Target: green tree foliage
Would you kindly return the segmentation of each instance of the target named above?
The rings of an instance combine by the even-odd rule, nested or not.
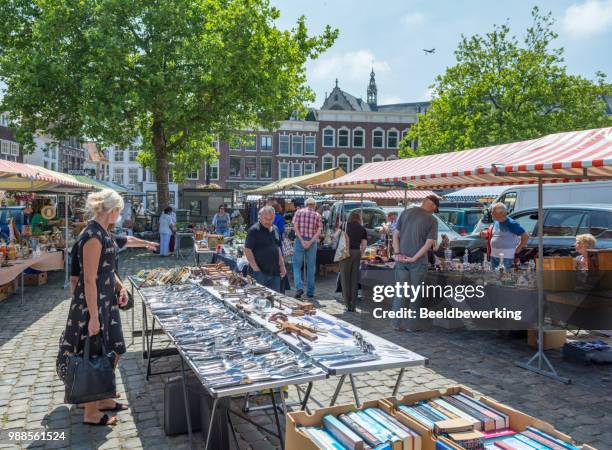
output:
[[[270,128],[313,99],[313,92],[306,86],[305,61],[316,57],[332,45],[339,32],[327,27],[320,36],[310,36],[302,16],[292,30],[281,30],[275,25],[280,13],[265,0],[2,0],[0,8],[0,78],[7,86],[1,107],[10,113],[20,137],[30,150],[33,146],[31,136],[36,132],[47,133],[60,140],[70,136],[85,136],[106,145],[130,146],[138,136],[143,137],[140,161],[154,170],[158,187],[158,207],[168,204],[168,184],[170,170],[180,182],[183,173],[217,157],[211,145],[214,136],[228,137],[234,129],[259,126]]]
[[[602,127],[611,125],[610,119],[606,117],[602,95],[610,90],[610,85],[605,85],[603,73],[596,73],[596,82],[567,73],[563,61],[563,49],[551,49],[551,43],[558,37],[552,29],[554,22],[550,14],[542,15],[537,7],[532,10],[533,25],[528,29],[522,45],[510,32],[508,25],[495,26],[493,31],[483,36],[463,37],[456,51],[457,64],[447,69],[446,73],[436,76],[431,107],[421,115],[401,144],[400,155],[406,157],[452,151],[525,140],[556,132]],[[419,140],[416,152],[409,146],[410,140]]]

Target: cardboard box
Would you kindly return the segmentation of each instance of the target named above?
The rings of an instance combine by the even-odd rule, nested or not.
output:
[[[48,279],[47,272],[39,272],[41,273],[29,274],[24,274],[24,285],[29,286],[37,286],[47,284]]]
[[[566,342],[567,335],[566,330],[544,330],[544,350],[559,349],[563,347]],[[538,330],[528,330],[528,344],[530,347],[537,348],[538,346]]]
[[[421,434],[422,438],[422,450],[435,450],[435,444],[436,438],[430,430],[397,409],[398,405],[405,404],[409,405],[420,401],[438,397],[444,395],[450,395],[462,392],[509,416],[509,424],[511,429],[518,432],[524,431],[530,426],[537,428],[561,440],[568,442],[573,442],[571,437],[558,431],[550,424],[541,420],[528,415],[484,396],[480,396],[464,386],[459,385],[446,388],[448,389],[433,390],[409,394],[399,399],[394,397],[384,398],[381,403],[388,405],[388,412],[392,411],[394,416],[399,420],[401,419],[410,427]],[[451,448],[461,450],[459,446],[447,438],[443,437],[437,437],[438,440],[442,441]],[[578,448],[585,450],[596,450],[592,447],[586,444]]]

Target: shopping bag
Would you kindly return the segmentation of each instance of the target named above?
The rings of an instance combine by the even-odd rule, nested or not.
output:
[[[114,369],[114,352],[107,353],[103,340],[99,335],[92,337],[86,337],[85,345],[83,355],[72,355],[68,356],[65,383],[65,403],[77,404],[91,402],[116,397],[116,383]],[[95,355],[91,355],[91,341],[98,338],[101,343],[101,354]]]
[[[334,258],[335,262],[341,261],[350,257],[350,253],[349,238],[345,231],[341,230],[338,238],[338,242]]]

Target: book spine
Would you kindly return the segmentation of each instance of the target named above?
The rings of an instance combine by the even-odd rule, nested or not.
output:
[[[343,414],[338,417],[338,419],[354,432],[362,438],[370,447],[376,447],[384,442],[379,441],[379,440],[365,428],[351,418],[347,414]]]
[[[550,450],[550,447],[547,446],[536,440],[530,438],[526,436],[519,433],[513,437],[524,443],[537,450]]]
[[[552,450],[566,450],[566,447],[560,445],[551,440],[546,437],[531,431],[529,429],[521,433],[525,436],[535,441],[548,447]]]
[[[331,415],[327,415],[323,417],[323,423],[328,432],[338,440],[342,444],[351,450],[362,450],[364,442],[360,437],[335,417]]]
[[[435,399],[434,404],[452,413],[458,417],[466,419],[476,423],[480,422],[472,416],[461,410],[455,407],[443,399]]]
[[[420,413],[428,417],[433,421],[436,422],[438,421],[450,419],[450,417],[448,417],[439,412],[432,408],[428,405],[420,405],[415,407]]]
[[[369,411],[383,418],[392,424],[399,429],[408,434],[412,431],[409,427],[405,425],[389,414],[377,408],[370,408]]]
[[[378,412],[371,409],[366,409],[364,412],[373,420],[380,424],[392,433],[397,440],[402,441],[402,449],[408,450],[412,448],[412,436],[407,432],[402,429],[395,426],[394,424],[387,420],[387,418],[379,414]]]
[[[496,429],[509,428],[510,426],[510,420],[508,415],[488,405],[469,396],[461,392],[455,396],[455,397],[461,401],[469,402],[470,404],[477,405],[482,412],[484,413],[488,412],[493,419],[495,420],[496,424]]]
[[[372,430],[372,432],[377,438],[383,442],[397,442],[399,439],[390,431],[386,429],[383,425],[372,419],[369,415],[362,411],[348,414],[354,414],[357,418],[357,420],[361,421],[362,425],[368,429]]]
[[[318,447],[323,450],[343,450],[344,448],[340,443],[333,438],[330,434],[323,430],[319,428],[315,427],[308,427],[303,429],[309,437],[313,442]]]
[[[575,446],[570,443],[564,441],[554,437],[548,434],[543,431],[533,427],[528,427],[527,429],[532,432],[537,434],[569,450],[580,450]]]
[[[462,402],[455,398],[451,397],[443,397],[443,399],[454,406],[458,409],[472,416],[472,418],[480,423],[480,431],[494,428],[494,421],[470,406]]]
[[[406,414],[424,426],[433,431],[434,426],[434,422],[427,418],[422,416],[422,415],[411,407],[403,406],[405,405],[400,405],[399,409]]]

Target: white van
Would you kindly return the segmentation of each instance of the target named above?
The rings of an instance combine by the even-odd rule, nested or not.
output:
[[[612,204],[612,181],[599,181],[595,182],[575,182],[543,185],[543,205],[548,206],[568,204]],[[508,213],[517,212],[526,209],[538,207],[537,184],[509,186],[497,198],[494,203],[499,202],[504,203],[508,209]],[[477,235],[491,223],[490,211],[487,209],[472,232],[472,236]]]
[[[548,206],[567,204],[612,204],[612,181],[600,181],[598,182],[580,182],[553,184],[543,184],[543,205]],[[538,207],[537,185],[518,185],[509,187],[502,192],[495,201],[503,203],[507,206],[509,213],[520,211],[525,209]]]

